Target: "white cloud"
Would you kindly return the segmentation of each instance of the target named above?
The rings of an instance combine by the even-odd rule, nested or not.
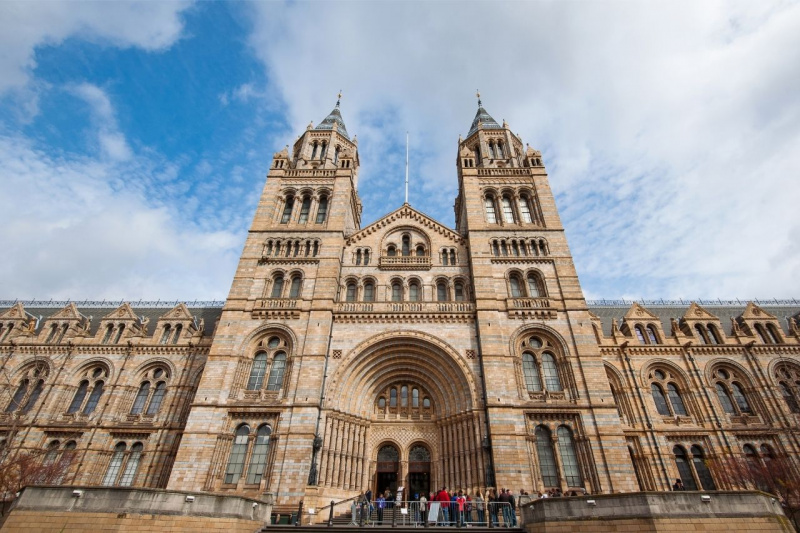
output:
[[[589,297],[750,297],[799,296],[800,188],[795,184],[800,158],[800,3],[778,2],[565,3],[261,3],[253,6],[252,46],[285,101],[293,130],[299,134],[311,118],[318,122],[332,105],[338,88],[345,89],[342,110],[350,135],[358,134],[362,162],[361,187],[366,223],[401,203],[402,161],[386,161],[390,148],[400,146],[404,132],[410,129],[417,174],[411,203],[451,224],[456,182],[453,164],[458,133],[465,134],[476,109],[472,91],[480,87],[486,108],[498,121],[506,118],[528,143],[543,150],[576,262]]]
[[[90,106],[92,118],[98,130],[98,143],[102,153],[111,160],[124,161],[132,158],[132,152],[124,135],[119,130],[112,104],[107,94],[100,88],[87,82],[71,87],[71,91],[77,96],[82,99]]]
[[[5,258],[0,264],[0,295],[6,298],[77,299],[87,298],[202,299],[223,299],[234,271],[244,236],[242,228],[236,227],[229,231],[205,230],[187,222],[185,213],[153,201],[147,192],[156,190],[161,169],[155,161],[136,156],[125,162],[68,156],[51,156],[34,149],[29,141],[18,137],[1,136],[0,141],[0,174],[3,178],[4,193],[0,197],[0,212],[15,214],[4,220],[4,230],[0,238]]]
[[[160,50],[168,47],[180,37],[182,29],[180,14],[189,4],[185,2],[85,1],[75,2],[29,1],[0,1],[0,49],[4,51],[0,56],[0,94],[11,89],[24,90],[36,65],[36,46],[55,45],[72,36],[108,43],[120,47],[134,46],[149,50]]]

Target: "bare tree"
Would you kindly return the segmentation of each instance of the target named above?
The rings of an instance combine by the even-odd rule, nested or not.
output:
[[[796,530],[800,532],[800,473],[797,466],[793,460],[787,456],[725,455],[709,462],[709,467],[721,486],[731,489],[755,489],[775,495],[780,502],[786,515],[793,523]]]

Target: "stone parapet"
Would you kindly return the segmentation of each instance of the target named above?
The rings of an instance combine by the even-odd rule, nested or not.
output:
[[[3,532],[36,530],[41,531],[79,531],[112,528],[117,531],[195,531],[199,530],[252,531],[260,528],[269,522],[272,509],[272,495],[260,500],[249,498],[202,493],[151,489],[80,487],[27,487],[20,496],[3,526]]]
[[[705,530],[714,531],[726,531],[734,528],[739,531],[788,532],[794,531],[777,500],[768,494],[752,491],[717,491],[707,492],[686,491],[682,492],[646,492],[590,496],[536,499],[521,506],[521,521],[526,532],[554,531],[589,532],[621,531],[620,526],[624,525],[632,531],[653,532]]]

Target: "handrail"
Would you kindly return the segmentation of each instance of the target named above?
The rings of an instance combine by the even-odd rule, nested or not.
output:
[[[333,508],[342,503],[348,502],[356,499],[360,497],[358,496],[353,496],[353,497],[339,501],[334,503]],[[331,507],[330,503],[327,505],[320,508],[319,509],[320,512]]]

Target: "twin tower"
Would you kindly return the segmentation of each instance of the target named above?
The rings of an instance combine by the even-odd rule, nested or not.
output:
[[[480,104],[466,137],[459,140],[457,154],[458,186],[453,230],[406,204],[363,228],[358,190],[359,155],[357,139],[348,133],[338,105],[317,127],[309,126],[292,147],[275,154],[209,354],[170,477],[168,488],[276,495],[277,509],[349,497],[361,491],[405,488],[408,497],[444,486],[471,492],[496,485],[542,491],[551,488],[605,492],[635,490],[636,481],[590,314],[579,284],[541,156],[485,110]]]

